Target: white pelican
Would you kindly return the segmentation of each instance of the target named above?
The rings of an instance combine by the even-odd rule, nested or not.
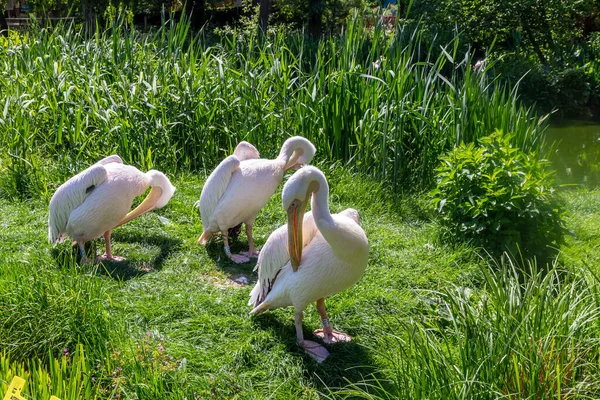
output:
[[[143,173],[133,166],[125,165],[118,155],[113,155],[103,159],[71,178],[57,189],[50,202],[49,208],[48,237],[53,245],[64,240],[67,235],[79,244],[83,262],[87,262],[84,249],[84,243],[104,235],[107,252],[96,260],[122,261],[122,257],[112,255],[110,247],[111,230],[147,212],[165,206],[176,190],[164,173],[154,170]],[[144,193],[149,186],[153,187],[148,195],[136,209],[128,213],[134,198]]]
[[[270,235],[259,256],[257,265],[258,273],[258,282],[251,292],[249,304],[254,307],[250,314],[256,314],[278,307],[293,306],[295,310],[295,326],[299,345],[318,362],[325,360],[329,354],[325,348],[312,341],[304,340],[302,328],[303,312],[307,305],[316,301],[316,306],[321,318],[322,328],[313,332],[327,343],[351,340],[349,335],[332,330],[325,308],[324,298],[339,292],[351,286],[361,278],[367,265],[369,247],[367,237],[360,226],[358,212],[353,209],[348,209],[338,214],[331,215],[328,206],[329,187],[325,177],[321,171],[315,167],[307,166],[297,171],[286,183],[283,190],[283,207],[288,213],[288,223],[277,229]],[[308,199],[312,196],[312,213],[304,215]]]
[[[241,142],[236,148],[234,154],[223,160],[211,174],[203,187],[199,201],[203,232],[198,241],[205,246],[213,236],[221,231],[223,237],[225,254],[236,263],[246,262],[258,255],[256,251],[252,236],[252,226],[261,208],[265,206],[278,187],[286,171],[310,162],[316,151],[311,142],[302,137],[290,137],[283,145],[277,158],[272,160],[259,158],[259,153],[252,145],[246,142]],[[232,254],[229,247],[228,230],[241,224],[245,223],[249,247],[249,251],[238,254]]]

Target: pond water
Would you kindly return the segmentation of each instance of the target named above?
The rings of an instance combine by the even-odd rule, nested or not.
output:
[[[553,124],[546,131],[546,143],[556,142],[554,151],[551,159],[556,170],[557,182],[561,184],[582,184],[589,187],[600,187],[600,123],[595,122],[570,121],[567,123]]]

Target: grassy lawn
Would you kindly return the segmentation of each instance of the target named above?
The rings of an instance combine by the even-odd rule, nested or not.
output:
[[[92,312],[106,312],[106,337],[108,353],[122,352],[122,356],[103,372],[112,374],[119,367],[128,370],[136,368],[134,359],[139,346],[144,343],[153,348],[162,345],[179,363],[185,358],[185,371],[167,371],[187,394],[251,397],[310,398],[329,387],[345,386],[347,380],[354,382],[382,367],[383,360],[368,347],[377,346],[377,334],[386,326],[386,317],[418,312],[420,306],[416,289],[435,289],[454,281],[469,281],[477,259],[468,249],[451,250],[436,243],[434,225],[428,221],[423,202],[396,200],[389,204],[384,201],[385,194],[376,184],[346,173],[332,181],[331,209],[338,211],[350,206],[358,209],[371,246],[369,268],[358,285],[326,301],[334,327],[353,336],[354,342],[332,346],[330,358],[321,366],[305,355],[296,344],[292,309],[280,309],[251,319],[246,302],[257,275],[252,271],[255,262],[237,266],[225,258],[220,241],[205,248],[196,243],[202,229],[197,210],[193,206],[202,188],[203,177],[187,176],[175,178],[177,193],[166,208],[143,217],[115,231],[113,235],[114,253],[128,258],[124,263],[93,267],[71,267],[75,253],[66,242],[54,250],[46,243],[47,207],[43,202],[1,203],[2,215],[1,252],[6,256],[0,282],[4,287],[12,277],[17,287],[29,285],[27,277],[41,270],[60,281],[42,280],[40,291],[48,291],[47,285],[59,285],[66,280],[85,280],[101,298],[93,299],[84,293],[81,299],[55,288],[55,301],[77,302],[82,308],[97,299],[103,307],[89,307]],[[257,243],[263,244],[269,233],[285,221],[279,192],[261,213],[255,224]],[[31,310],[20,310],[59,324],[48,328],[47,333],[57,329],[49,350],[60,351],[68,341],[78,341],[71,336],[69,323],[46,315],[42,305],[27,303]],[[312,307],[305,312],[305,335],[319,327],[318,312]],[[238,251],[247,245],[243,235],[231,250]],[[14,332],[28,329],[27,325],[3,327]],[[100,239],[95,243],[97,255],[103,253],[103,243]],[[248,285],[235,282],[242,276],[248,280]],[[41,330],[45,322],[37,320],[35,328]],[[131,377],[123,373],[128,385],[133,384]],[[66,290],[76,285],[69,282],[64,284]],[[17,316],[8,317],[12,321],[20,321]],[[23,358],[15,351],[12,358]],[[156,214],[168,220],[162,223]],[[38,355],[45,353],[40,345]],[[4,305],[12,300],[3,298]]]
[[[358,209],[371,246],[368,270],[356,286],[325,301],[334,328],[349,333],[355,339],[350,343],[330,346],[331,357],[319,366],[296,346],[292,309],[280,309],[252,318],[246,303],[257,274],[252,271],[255,261],[237,266],[225,258],[220,241],[205,248],[196,243],[202,228],[195,204],[205,177],[190,175],[175,177],[176,195],[164,209],[144,216],[114,231],[113,252],[127,258],[127,262],[96,266],[75,265],[75,253],[66,242],[53,249],[47,242],[47,201],[16,202],[0,201],[0,251],[2,258],[0,272],[0,346],[12,360],[46,359],[49,351],[70,361],[79,342],[85,345],[90,377],[99,397],[148,398],[316,398],[338,388],[370,378],[373,373],[385,390],[395,384],[386,380],[393,365],[389,336],[407,337],[407,323],[431,318],[438,292],[455,286],[475,290],[481,289],[484,263],[468,245],[450,247],[439,243],[425,196],[404,198],[391,196],[375,182],[338,170],[325,172],[331,184],[330,207],[335,212],[351,206]],[[600,235],[596,232],[600,215],[600,192],[579,190],[563,194],[569,209],[568,226],[572,233],[562,255],[566,266],[587,266],[598,272],[596,260],[600,257]],[[286,220],[278,191],[255,222],[255,236],[258,246],[265,242],[270,232]],[[318,312],[312,306],[305,311],[304,328],[308,339],[319,326]],[[5,390],[10,367],[0,362],[0,379]],[[234,252],[246,248],[244,235],[231,247]],[[97,240],[91,250],[98,255],[104,251],[102,240]]]

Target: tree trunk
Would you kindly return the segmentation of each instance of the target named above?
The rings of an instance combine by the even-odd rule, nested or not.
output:
[[[547,67],[548,63],[541,50],[534,36],[526,23],[522,20],[522,23],[523,29],[533,47],[534,51],[543,65]]]
[[[6,19],[4,15],[4,12],[0,12],[0,34],[3,36],[8,37],[8,25]]]
[[[87,1],[81,3],[82,10],[82,14],[84,18],[85,34],[86,32],[87,37],[91,37],[95,34],[96,28],[96,18],[95,14],[94,9],[91,3]]]
[[[197,28],[201,28],[206,21],[205,0],[188,0],[186,3],[186,15],[190,20],[191,26]]]
[[[398,5],[397,18],[398,19],[404,18],[406,17],[406,13],[407,5],[403,0],[398,0],[397,5]]]
[[[270,13],[271,5],[272,0],[260,0],[259,19],[258,27],[259,31],[259,35],[262,31],[262,33],[266,34],[268,26],[268,21]]]
[[[323,0],[309,0],[309,21],[308,32],[313,38],[317,38],[321,36],[323,31],[323,25],[322,21],[323,11]]]

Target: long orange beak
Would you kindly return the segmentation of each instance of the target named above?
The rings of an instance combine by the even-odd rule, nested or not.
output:
[[[141,204],[132,211],[127,214],[119,223],[116,227],[120,226],[133,219],[154,209],[155,205],[162,195],[163,191],[161,188],[156,186],[151,189],[148,195]]]
[[[306,200],[302,202],[298,200],[294,200],[287,211],[288,215],[288,249],[292,268],[295,273],[297,271],[302,259],[303,241],[303,223],[304,215],[308,201]]]

